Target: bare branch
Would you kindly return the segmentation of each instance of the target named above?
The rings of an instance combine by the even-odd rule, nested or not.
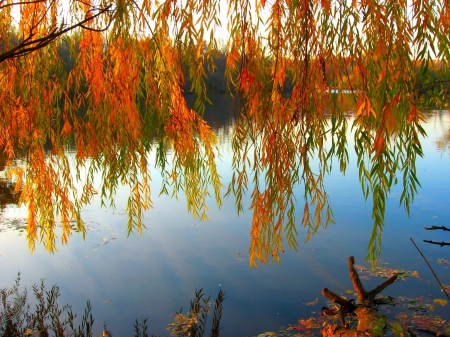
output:
[[[398,277],[398,274],[395,274],[390,277],[390,278],[386,280],[368,293],[369,297],[370,298],[372,299],[373,298],[378,294],[382,292],[388,286],[396,281]]]
[[[323,288],[322,291],[323,296],[324,296],[330,299],[333,303],[337,303],[342,306],[346,304],[348,300],[345,299],[329,290],[328,288]]]
[[[450,246],[450,243],[442,241],[443,242],[438,242],[430,240],[423,240],[424,242],[432,244],[440,245],[441,247],[444,246]]]
[[[448,293],[443,285],[440,281],[435,272],[434,271],[426,258],[416,244],[412,238],[410,238],[410,240],[418,251],[428,266],[442,290],[445,294],[448,299],[450,300],[450,297]]]
[[[111,24],[111,20],[107,23],[106,27],[98,29],[92,28],[85,26],[85,24],[106,13],[111,11],[112,4],[109,4],[108,6],[102,9],[99,9],[99,12],[80,21],[70,26],[64,28],[63,24],[59,27],[54,27],[49,34],[43,37],[39,38],[33,39],[34,33],[30,33],[24,40],[15,47],[4,53],[0,55],[0,63],[6,60],[23,56],[42,48],[50,44],[56,39],[62,35],[78,27],[92,31],[100,32],[108,29]],[[41,2],[41,0],[37,0],[36,2]],[[34,29],[37,26],[33,26]]]
[[[368,298],[368,293],[363,286],[361,282],[358,274],[354,267],[354,258],[355,257],[351,256],[348,259],[348,268],[350,273],[350,277],[355,290],[356,291],[358,295],[358,300],[363,301]]]
[[[6,4],[0,5],[0,10],[4,9],[5,8],[14,6],[19,5],[35,4],[43,2],[45,2],[45,0],[35,0],[33,1],[25,1],[12,3],[8,3]],[[4,2],[4,0],[2,1],[0,1],[0,4]]]
[[[450,228],[448,228],[444,226],[433,226],[429,227],[424,227],[425,230],[437,230],[450,231]]]

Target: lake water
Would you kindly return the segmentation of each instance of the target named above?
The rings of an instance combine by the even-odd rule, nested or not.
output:
[[[345,176],[337,171],[326,177],[325,186],[330,197],[335,217],[336,224],[318,232],[308,243],[303,243],[307,231],[298,228],[300,246],[298,252],[286,251],[281,258],[281,265],[269,264],[256,269],[248,266],[248,252],[250,240],[251,213],[248,211],[237,217],[233,198],[225,199],[223,207],[219,211],[211,200],[209,222],[199,222],[187,213],[184,200],[176,201],[167,197],[157,197],[160,180],[154,174],[153,187],[154,208],[145,213],[146,228],[141,236],[134,234],[127,238],[125,206],[128,194],[125,188],[118,193],[115,210],[100,208],[97,200],[84,210],[83,216],[89,232],[85,241],[78,235],[74,235],[67,246],[58,245],[60,251],[52,256],[39,245],[33,255],[29,252],[24,232],[13,228],[25,222],[26,212],[9,203],[0,215],[0,288],[12,286],[19,270],[22,274],[22,286],[27,288],[45,277],[48,287],[56,283],[61,289],[61,304],[70,303],[80,317],[83,313],[87,299],[91,301],[95,323],[95,332],[100,334],[104,321],[115,336],[133,336],[133,324],[136,319],[148,317],[149,333],[158,336],[169,336],[167,326],[172,320],[171,315],[183,307],[187,310],[195,289],[202,288],[213,300],[220,288],[227,293],[223,312],[221,337],[252,336],[267,331],[277,331],[280,327],[296,323],[298,319],[314,316],[327,301],[320,293],[323,286],[343,295],[352,286],[348,276],[347,256],[355,256],[356,263],[363,264],[372,227],[370,202],[364,201],[358,179],[355,157],[351,157],[351,161]],[[381,263],[386,266],[419,272],[421,278],[411,277],[392,285],[383,292],[393,296],[424,297],[430,300],[444,296],[422,258],[409,239],[415,240],[443,283],[450,285],[450,265],[436,262],[440,259],[450,260],[450,248],[423,243],[423,239],[450,242],[450,233],[424,230],[424,226],[449,226],[450,212],[450,115],[449,111],[426,111],[427,122],[424,127],[429,136],[422,141],[425,157],[417,162],[418,176],[422,186],[412,206],[410,218],[398,205],[401,192],[400,185],[394,188],[387,204]],[[230,101],[218,99],[213,107],[208,108],[205,117],[219,136],[221,153],[220,172],[226,185],[230,180],[231,150],[230,139],[233,123]],[[450,319],[449,306],[442,307],[436,304],[434,313]],[[382,278],[362,281],[370,289],[380,283]],[[312,307],[304,304],[316,299],[320,301]],[[350,140],[348,152],[352,153],[353,146]],[[298,215],[303,211],[300,205]]]

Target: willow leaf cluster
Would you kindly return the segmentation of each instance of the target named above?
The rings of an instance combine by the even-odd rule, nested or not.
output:
[[[103,204],[114,205],[115,195],[120,185],[129,186],[128,213],[128,232],[144,228],[143,212],[152,205],[150,167],[156,167],[162,176],[160,191],[176,197],[182,192],[186,195],[188,210],[196,217],[207,219],[207,201],[212,190],[216,201],[220,206],[222,184],[217,171],[217,139],[202,117],[208,98],[206,80],[215,70],[220,36],[225,38],[221,52],[226,54],[225,80],[239,110],[233,136],[233,175],[226,195],[235,195],[237,212],[244,211],[243,200],[247,190],[251,195],[252,222],[251,227],[250,262],[278,260],[285,245],[296,250],[298,225],[307,228],[307,239],[322,226],[333,222],[333,213],[325,187],[326,177],[335,162],[344,174],[349,163],[349,151],[356,151],[362,194],[372,202],[373,229],[367,255],[374,262],[380,252],[386,202],[393,185],[401,181],[403,188],[400,203],[408,212],[419,185],[415,162],[423,154],[420,142],[425,133],[421,125],[425,119],[419,109],[425,101],[438,105],[447,105],[450,22],[450,7],[446,0],[413,0],[262,0],[258,1],[230,0],[226,2],[215,0],[18,1],[4,0],[0,5],[0,146],[8,161],[9,176],[13,179],[29,212],[27,235],[32,250],[38,238],[51,251],[56,249],[56,227],[62,225],[61,239],[64,244],[72,233],[70,223],[75,219],[78,230],[85,232],[79,211],[99,193]],[[184,96],[188,90],[196,96],[193,109],[188,107]],[[65,150],[70,143],[75,146],[75,162],[71,162]],[[352,98],[352,108],[343,108],[344,92]],[[303,188],[303,200],[297,200],[295,188]],[[354,150],[348,147],[349,130],[354,138]],[[95,181],[97,172],[101,173],[100,187]],[[61,57],[67,52],[69,61]]]

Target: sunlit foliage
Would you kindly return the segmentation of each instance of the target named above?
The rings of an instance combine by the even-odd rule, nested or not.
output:
[[[141,231],[143,211],[152,206],[150,165],[155,166],[164,177],[160,192],[177,196],[181,190],[186,194],[188,210],[195,216],[206,219],[208,191],[211,187],[220,206],[221,183],[216,168],[216,137],[201,117],[207,100],[206,76],[215,70],[214,60],[219,48],[215,37],[227,30],[225,77],[239,113],[233,136],[233,178],[226,194],[235,196],[238,213],[243,211],[243,196],[249,189],[253,214],[251,229],[250,263],[255,266],[257,261],[278,260],[286,241],[289,248],[297,248],[297,228],[299,224],[307,228],[307,239],[322,226],[334,221],[325,186],[325,177],[335,163],[344,174],[348,163],[348,130],[353,130],[359,175],[364,196],[372,202],[373,230],[367,256],[374,261],[380,253],[386,201],[393,184],[400,182],[403,187],[400,203],[408,212],[419,185],[415,163],[422,154],[420,139],[425,133],[421,126],[424,119],[419,107],[425,98],[434,104],[447,104],[449,62],[450,8],[446,1],[366,0],[357,1],[307,0],[227,1],[212,0],[20,1],[3,0],[0,5],[0,145],[8,159],[10,177],[15,180],[17,191],[23,186],[21,201],[29,207],[27,234],[31,249],[39,238],[51,252],[56,249],[56,224],[62,224],[61,241],[66,244],[71,233],[70,221],[76,219],[78,230],[85,232],[79,211],[99,192],[103,203],[112,204],[119,184],[129,185],[128,230]],[[343,89],[352,95],[354,110],[342,109]],[[76,162],[71,164],[64,150],[70,142],[76,145]],[[193,109],[188,108],[183,95],[185,90],[193,92],[197,98]],[[68,50],[73,66],[68,68],[61,58],[61,49]],[[304,190],[303,200],[296,200],[294,191],[300,185]],[[103,177],[100,188],[93,183],[96,171]],[[304,210],[301,219],[295,218],[295,208]],[[37,41],[27,50],[24,41]],[[150,149],[156,153],[155,159],[149,157]],[[352,125],[347,118],[350,113],[354,116]]]

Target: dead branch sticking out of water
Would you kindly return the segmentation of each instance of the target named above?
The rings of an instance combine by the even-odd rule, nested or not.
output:
[[[446,242],[442,241],[443,242],[438,242],[430,240],[422,240],[426,243],[434,244],[439,245],[442,247],[443,246],[450,246],[450,242]]]
[[[448,228],[444,226],[433,226],[429,227],[424,227],[425,230],[437,230],[450,231],[450,228]]]
[[[395,274],[372,290],[367,291],[362,284],[358,274],[354,267],[354,257],[349,257],[348,262],[348,266],[354,289],[357,293],[358,297],[353,313],[356,315],[358,322],[356,329],[349,328],[345,320],[344,308],[348,302],[347,300],[325,288],[321,291],[323,295],[341,306],[341,325],[329,324],[322,331],[322,335],[328,337],[350,337],[367,335],[374,336],[382,336],[386,323],[386,317],[377,313],[377,303],[375,297],[378,294],[391,284],[397,279],[398,274]]]

